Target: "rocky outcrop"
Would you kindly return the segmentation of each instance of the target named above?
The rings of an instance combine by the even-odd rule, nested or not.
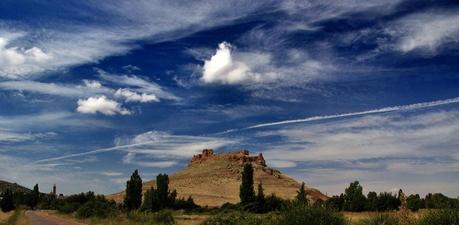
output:
[[[262,154],[263,153],[260,153],[256,156],[250,156],[250,152],[247,150],[238,150],[240,151],[236,151],[228,153],[227,152],[228,158],[229,160],[237,162],[242,165],[246,163],[254,163],[261,166],[266,167],[266,162]],[[188,166],[201,163],[215,156],[213,149],[204,149],[201,154],[194,155],[191,160]]]

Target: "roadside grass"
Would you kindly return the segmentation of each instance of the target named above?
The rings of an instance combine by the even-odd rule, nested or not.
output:
[[[24,213],[25,213],[24,210],[20,209],[16,209],[12,214],[11,212],[9,218],[5,221],[4,222],[0,222],[0,225],[28,225],[30,224],[26,217]]]

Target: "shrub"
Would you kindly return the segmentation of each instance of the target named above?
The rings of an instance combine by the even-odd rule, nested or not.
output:
[[[101,200],[93,200],[86,203],[77,210],[76,216],[79,218],[91,218],[89,217],[105,218],[116,213],[116,204]]]
[[[57,209],[57,210],[59,213],[68,214],[75,212],[79,208],[79,204],[75,203],[69,203],[65,202],[67,203],[58,204]]]
[[[175,224],[175,220],[173,216],[172,211],[168,210],[163,210],[153,213],[151,212],[133,211],[128,214],[128,216],[129,220],[134,222],[136,224],[152,224],[171,225]]]
[[[398,218],[395,217],[388,214],[379,214],[375,216],[370,218],[361,220],[358,224],[361,225],[399,225],[401,224]]]
[[[321,207],[311,207],[305,206],[298,205],[289,208],[281,213],[280,219],[278,224],[281,225],[345,225],[346,221],[343,215],[339,213],[330,211]]]
[[[459,224],[459,210],[455,209],[446,209],[444,210],[434,210],[429,212],[419,220],[419,225],[455,225]]]
[[[274,214],[262,215],[253,214],[242,212],[235,212],[231,213],[223,213],[212,216],[205,221],[202,225],[257,225],[277,225],[277,219]]]

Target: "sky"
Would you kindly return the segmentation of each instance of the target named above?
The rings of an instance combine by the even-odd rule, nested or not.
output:
[[[103,194],[121,191],[133,170],[139,169],[143,180],[153,179],[158,173],[173,173],[184,168],[193,155],[205,148],[212,148],[219,152],[247,149],[253,154],[263,153],[269,165],[329,195],[339,194],[354,180],[360,181],[366,191],[393,191],[401,188],[408,193],[440,192],[452,197],[459,196],[459,34],[458,1],[432,0],[368,0],[253,1],[231,0],[218,2],[212,1],[115,0],[109,1],[85,0],[1,0],[0,9],[0,179],[19,183],[29,187],[37,183],[44,193],[56,183],[58,192],[68,194],[91,190]]]

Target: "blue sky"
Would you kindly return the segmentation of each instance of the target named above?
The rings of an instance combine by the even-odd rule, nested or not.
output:
[[[248,149],[254,153],[262,152],[270,165],[329,194],[340,194],[351,181],[360,180],[366,190],[391,191],[401,188],[410,193],[442,192],[451,196],[459,196],[459,59],[459,4],[454,1],[371,0],[367,1],[224,1],[191,1],[187,2],[114,0],[109,1],[2,0],[0,4],[0,172],[0,179],[18,182],[30,186],[38,182],[44,192],[56,182],[60,192],[69,193],[93,190],[99,193],[112,193],[123,189],[126,180],[134,169],[139,168],[144,179],[151,179],[161,172],[171,173],[185,167],[191,156],[204,148],[214,148],[220,152],[238,149]]]

